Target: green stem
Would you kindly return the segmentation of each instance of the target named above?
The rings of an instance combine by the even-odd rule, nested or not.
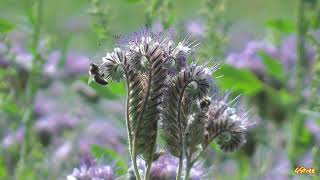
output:
[[[136,180],[141,180],[139,172],[137,165],[137,160],[136,156],[133,156],[133,154],[131,159],[133,164],[134,171],[135,177],[136,175]]]
[[[130,85],[129,78],[130,78],[128,73],[126,70],[125,74],[127,79],[127,94],[126,111],[126,123],[128,136],[129,144],[129,149],[130,155],[132,162],[134,170],[134,174],[135,174],[137,180],[140,180],[140,176],[139,171],[137,165],[136,158],[133,153],[133,143],[132,136],[129,113],[129,109],[130,93]]]
[[[179,157],[179,162],[177,171],[176,180],[180,180],[183,166],[183,154],[181,153]]]
[[[188,180],[189,178],[191,169],[193,164],[189,161],[191,160],[187,160],[187,164],[185,172],[184,180]]]
[[[188,84],[192,82],[193,81],[188,81],[190,82],[187,82],[185,87],[183,88],[179,99],[178,106],[178,113],[177,117],[179,126],[179,135],[181,142],[181,149],[179,157],[179,165],[177,171],[176,180],[180,180],[181,176],[181,174],[183,166],[183,159],[184,147],[185,149],[184,144],[183,129],[181,119],[181,115],[182,101],[185,90]]]
[[[145,98],[144,98],[141,111],[138,116],[136,124],[137,124],[135,129],[133,141],[133,148],[132,152],[133,160],[133,164],[134,162],[136,167],[137,165],[136,166],[137,151],[136,153],[137,147],[137,135],[139,128],[140,130],[142,116],[146,108],[147,102],[148,100],[151,87],[152,71],[152,65],[150,64],[149,67],[150,65],[148,76],[148,83],[147,89],[145,94]],[[140,180],[140,175],[138,174],[136,174],[137,179]],[[148,62],[150,63],[150,61]]]
[[[130,120],[129,113],[129,109],[130,93],[130,88],[129,75],[126,70],[125,73],[125,74],[127,81],[127,91],[126,108],[126,123],[128,136],[129,144],[129,148],[130,156],[132,156],[132,136]]]
[[[23,122],[25,126],[25,135],[24,140],[20,153],[20,164],[22,169],[24,169],[27,155],[30,148],[31,135],[33,120],[33,115],[32,110],[35,96],[39,85],[36,79],[39,75],[39,69],[42,63],[40,55],[38,51],[38,46],[40,35],[41,26],[42,18],[43,3],[42,0],[38,0],[37,7],[36,21],[33,22],[34,29],[32,43],[32,50],[33,60],[30,73],[29,74],[26,90],[25,94],[27,98],[25,103],[29,105],[27,111],[26,109],[24,114],[23,121]]]
[[[296,76],[296,82],[295,97],[301,97],[301,92],[303,91],[305,76],[305,72],[309,71],[308,70],[308,64],[305,58],[305,36],[307,28],[304,15],[305,13],[305,7],[304,0],[299,0],[298,10],[297,25],[297,48],[296,46],[297,53]],[[290,159],[292,163],[296,163],[295,162],[297,155],[297,153],[296,155],[300,135],[303,128],[303,117],[299,114],[293,114],[291,115],[293,120],[292,125],[292,135],[290,143],[288,148],[288,152]],[[298,100],[297,98],[293,108],[297,112],[304,100],[303,98],[299,98]]]
[[[144,180],[149,180],[150,179],[150,175],[151,171],[150,172],[152,164],[152,160],[150,161],[148,161],[146,166],[145,177],[144,175]]]

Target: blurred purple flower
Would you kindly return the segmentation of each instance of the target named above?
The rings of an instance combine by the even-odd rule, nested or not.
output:
[[[36,95],[34,105],[34,111],[36,115],[44,115],[49,113],[53,111],[55,106],[53,99],[52,99],[46,96],[41,92],[40,92]]]
[[[296,36],[290,36],[285,38],[284,38],[281,45],[279,49],[280,53],[280,58],[282,62],[285,66],[285,69],[288,71],[293,68],[294,68],[294,63],[295,65],[297,57],[296,44]],[[315,51],[308,43],[306,46],[306,61],[308,61],[308,64],[312,64],[312,63],[314,60],[315,55]]]
[[[204,22],[202,22],[198,20],[192,20],[188,21],[185,25],[185,30],[187,33],[188,34],[196,38],[202,38],[204,35],[205,31],[205,27],[203,23]]]
[[[316,142],[316,145],[317,143],[319,147],[320,145],[320,126],[316,124],[318,123],[315,122],[315,120],[308,119],[310,120],[306,120],[305,123],[305,127],[307,128],[314,138]]]
[[[176,171],[178,166],[178,159],[167,153],[161,155],[157,161],[154,161],[151,168],[150,179],[163,180],[168,180],[175,179],[176,175]],[[199,180],[203,178],[204,176],[204,172],[197,163],[192,169],[190,172],[190,179],[193,180]],[[139,159],[138,164],[138,168],[140,173],[144,172],[144,168],[143,161]],[[130,167],[129,170],[130,179],[134,179],[133,167]]]
[[[90,18],[89,20],[88,16],[78,15],[74,16],[72,16],[66,19],[62,28],[63,28],[63,31],[73,33],[82,32],[89,28],[90,26],[89,21],[90,23]]]
[[[313,155],[311,151],[307,151],[299,160],[298,162],[298,166],[307,167],[312,167],[313,165],[314,160],[313,159]]]
[[[260,58],[258,54],[256,54],[260,51],[264,51],[269,55],[275,58],[278,57],[277,49],[271,44],[256,41],[252,41],[247,44],[247,45],[243,51],[239,53],[232,53],[227,57],[226,62],[227,63],[235,67],[248,69],[252,71],[257,74],[263,74],[264,68]]]
[[[73,152],[73,147],[71,142],[69,141],[65,141],[67,142],[64,142],[57,147],[57,149],[55,149],[51,157],[52,165],[56,168],[60,167],[62,163],[67,161],[69,159]]]
[[[24,128],[20,128],[18,129],[14,132],[8,133],[4,138],[1,143],[1,146],[5,149],[10,148],[12,146],[17,145],[23,142],[24,138],[24,132],[25,134]]]
[[[151,26],[151,31],[156,34],[161,33],[164,29],[162,23],[159,21],[155,21]]]
[[[65,64],[65,68],[68,73],[73,75],[74,74],[78,74],[87,73],[89,65],[90,65],[90,61],[88,57],[78,53],[73,52],[69,52],[67,55]]]
[[[94,159],[91,159],[91,157],[85,157],[85,160],[81,163],[79,168],[75,168],[71,174],[67,176],[67,180],[111,180],[115,179],[113,171],[111,166],[103,165],[97,165],[97,164]]]
[[[62,54],[58,51],[54,51],[50,53],[47,58],[47,62],[43,65],[43,71],[45,74],[51,76],[59,74],[57,73],[58,69],[58,65],[61,55]]]
[[[291,36],[284,38],[279,48],[277,48],[273,45],[265,42],[253,41],[247,43],[247,45],[243,51],[239,53],[230,53],[225,62],[238,68],[245,68],[250,70],[259,75],[264,74],[264,68],[260,58],[257,53],[260,51],[262,51],[266,53],[272,57],[279,60],[283,64],[286,71],[288,72],[292,69],[294,69],[294,65],[296,61],[297,57],[296,46],[296,36]],[[312,63],[315,55],[315,51],[310,45],[306,45],[306,58],[309,62],[308,63]]]
[[[42,117],[36,121],[35,125],[34,125],[37,132],[57,133],[60,132],[65,129],[69,129],[74,128],[78,121],[78,119],[71,115],[67,113],[60,114],[52,113]]]
[[[62,75],[77,75],[87,73],[89,65],[90,65],[90,61],[88,57],[79,53],[78,53],[71,51],[68,52],[64,63],[64,67],[60,73],[58,67],[61,57],[61,53],[58,51],[54,51],[48,56],[47,61],[44,65],[44,72],[49,75],[58,75],[56,74],[62,73]]]
[[[125,137],[125,135],[123,134],[108,121],[97,120],[89,123],[79,139],[78,138],[78,143],[79,149],[81,154],[86,154],[90,152],[91,145],[95,144],[100,146],[109,148],[119,153],[119,154],[123,153],[125,149],[125,145],[121,144],[121,139]]]
[[[280,151],[273,154],[274,155],[275,155],[272,161],[271,169],[267,172],[265,174],[262,179],[265,180],[289,180],[289,173],[291,169],[290,162],[288,158],[286,153],[282,151]]]

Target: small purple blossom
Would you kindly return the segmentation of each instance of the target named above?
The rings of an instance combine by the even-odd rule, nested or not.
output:
[[[54,109],[55,105],[53,99],[50,98],[44,95],[44,93],[40,92],[36,95],[36,96],[34,104],[34,110],[37,116],[38,115],[44,115],[49,113]]]
[[[71,51],[68,52],[65,58],[64,66],[62,69],[58,69],[58,66],[61,59],[61,53],[58,51],[53,51],[53,52],[49,54],[47,58],[47,62],[44,65],[44,73],[50,75],[57,75],[55,74],[60,73],[63,75],[77,75],[82,74],[87,72],[87,67],[89,66],[90,62],[89,58],[86,56],[82,54]]]
[[[97,120],[92,122],[88,124],[81,137],[79,137],[78,142],[78,146],[81,154],[86,154],[90,152],[90,149],[91,145],[95,144],[103,147],[107,147],[115,151],[120,153],[120,154],[124,152],[124,145],[120,143],[121,137],[122,139],[124,135],[108,121]]]
[[[90,61],[88,57],[78,53],[72,52],[68,52],[67,56],[66,57],[65,68],[67,72],[73,75],[76,74],[80,74],[87,73],[87,69],[90,64]]]
[[[294,65],[296,62],[297,57],[296,46],[296,36],[290,36],[282,40],[279,48],[269,43],[261,41],[252,41],[248,42],[244,50],[239,53],[231,53],[227,56],[226,63],[238,68],[243,68],[248,69],[259,75],[264,74],[264,66],[258,54],[259,51],[262,51],[274,58],[279,60],[279,62],[283,64],[285,70],[288,72],[292,69],[294,69]],[[310,45],[306,45],[306,58],[309,63],[312,63],[315,55],[314,49]]]
[[[288,71],[293,68],[294,68],[294,64],[296,63],[297,56],[296,45],[297,39],[296,41],[296,36],[290,36],[285,38],[284,38],[281,45],[279,49],[280,58],[285,67],[286,70]],[[312,63],[314,60],[315,54],[315,50],[309,45],[311,44],[307,44],[306,47],[306,61],[308,61],[308,64],[312,64]]]
[[[265,172],[261,179],[266,180],[289,180],[289,173],[291,169],[290,164],[290,162],[285,152],[281,151],[276,151],[278,152],[269,152],[273,155],[269,154],[270,157],[275,156],[272,158],[270,164],[271,162],[270,169],[266,172]],[[264,160],[264,164],[266,163]]]
[[[203,23],[204,22],[202,22],[198,20],[192,20],[188,21],[185,25],[185,31],[190,35],[197,38],[202,38],[204,35],[205,31],[205,27]]]
[[[35,124],[35,128],[38,132],[42,132],[55,133],[60,132],[65,129],[70,129],[74,128],[78,121],[79,120],[70,114],[66,113],[61,114],[51,113],[37,120],[37,121]]]
[[[312,151],[310,150],[306,152],[298,161],[298,166],[308,167],[312,167],[314,162],[313,157]]]
[[[306,128],[307,128],[314,138],[316,143],[316,145],[317,143],[319,147],[320,145],[320,126],[316,124],[318,123],[315,122],[315,120],[308,119],[310,120],[306,120],[305,123]]]
[[[69,159],[73,152],[73,146],[71,142],[69,141],[65,141],[56,148],[53,153],[51,157],[52,165],[57,168],[58,167],[60,167],[62,163],[67,161]]]
[[[12,146],[20,144],[22,142],[23,142],[25,132],[24,128],[18,128],[16,131],[9,133],[4,137],[1,143],[1,146],[6,149],[6,148],[10,148]]]
[[[226,62],[227,63],[235,67],[248,69],[254,72],[254,73],[261,74],[264,72],[264,68],[260,58],[258,54],[256,54],[260,51],[264,51],[269,55],[275,58],[278,57],[278,53],[276,47],[275,48],[272,44],[256,41],[252,41],[247,44],[247,45],[243,51],[239,53],[232,53],[227,57]]]
[[[79,168],[75,168],[71,174],[67,176],[67,180],[113,180],[115,179],[112,167],[107,165],[97,165],[97,164],[94,159],[91,158],[89,159],[86,157],[84,161],[82,161]]]
[[[164,180],[168,180],[175,179],[176,177],[176,173],[179,161],[178,158],[174,157],[171,155],[167,153],[160,155],[159,159],[158,160],[153,162],[151,168],[150,179]],[[190,174],[190,180],[199,180],[203,178],[205,174],[198,164],[197,164],[191,169]],[[142,160],[138,160],[138,167],[141,174],[143,172],[145,168]],[[130,167],[129,171],[130,179],[134,179],[133,167]]]

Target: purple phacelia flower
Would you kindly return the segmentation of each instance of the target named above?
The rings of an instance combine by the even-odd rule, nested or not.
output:
[[[57,133],[60,132],[65,129],[70,129],[74,128],[78,121],[79,120],[70,114],[66,113],[61,114],[51,113],[37,120],[34,126],[35,129],[39,132]]]
[[[51,158],[52,163],[51,164],[56,168],[61,167],[61,166],[64,162],[68,161],[68,160],[74,151],[73,150],[73,146],[71,142],[69,140],[58,145],[58,147],[54,150],[52,155]]]
[[[50,98],[46,96],[41,92],[39,92],[36,96],[34,104],[34,110],[35,114],[41,116],[41,115],[45,115],[49,113],[54,109],[55,105],[53,99]]]
[[[23,142],[25,132],[24,128],[19,128],[14,132],[8,133],[4,138],[1,143],[1,146],[6,149],[6,148],[10,148],[12,146],[17,145]]]
[[[280,150],[275,152],[274,151],[270,151],[268,152],[271,157],[274,156],[275,157],[269,160],[272,161],[268,163],[270,163],[269,169],[262,175],[261,179],[266,180],[288,180],[289,178],[289,172],[291,168],[290,166],[290,162],[285,152],[284,152]],[[263,161],[265,165],[269,162]],[[271,155],[272,152],[272,156]]]
[[[58,51],[54,51],[52,52],[48,55],[46,63],[43,66],[43,72],[44,74],[49,76],[53,76],[59,74],[57,73],[58,71],[58,63],[60,59],[61,55],[62,54]]]
[[[78,53],[73,52],[69,52],[66,57],[65,68],[69,75],[70,74],[80,74],[87,73],[87,68],[90,64],[90,61],[88,57]]]
[[[150,179],[163,180],[168,180],[175,179],[176,177],[176,173],[179,161],[178,158],[175,157],[167,153],[165,153],[160,155],[159,159],[153,162],[152,165],[150,172]],[[190,177],[189,175],[190,180],[199,180],[204,178],[205,174],[201,167],[197,164],[191,169],[190,173]],[[139,159],[138,163],[138,167],[141,174],[145,169],[143,161]],[[129,167],[129,172],[130,180],[134,180],[135,179],[133,171],[133,167]]]
[[[99,145],[100,146],[109,148],[119,153],[123,153],[125,149],[124,146],[121,142],[121,140],[125,135],[123,134],[108,121],[97,120],[92,122],[87,125],[87,127],[82,134],[82,136],[78,139],[78,143],[79,149],[81,154],[85,154],[90,152],[90,149],[93,144]]]
[[[293,69],[296,62],[297,57],[296,38],[295,36],[290,36],[284,39],[281,43],[279,48],[269,43],[257,41],[252,41],[248,43],[246,47],[242,52],[238,53],[232,53],[227,57],[226,62],[231,65],[238,68],[243,68],[248,69],[259,75],[264,75],[264,66],[258,53],[259,51],[263,51],[268,55],[274,58],[279,60],[279,61],[283,66],[285,71],[288,72]],[[314,49],[310,45],[306,44],[306,59],[310,65],[312,63],[315,55]]]
[[[79,168],[75,168],[71,174],[67,176],[67,180],[113,180],[115,179],[112,167],[107,165],[98,165],[95,161],[94,159],[90,158],[91,159],[85,158],[87,160],[82,161]]]
[[[193,37],[198,38],[202,38],[204,35],[205,31],[205,27],[203,23],[204,22],[202,22],[198,20],[192,20],[188,21],[185,25],[185,29],[186,33],[192,36]]]
[[[320,145],[320,126],[313,120],[310,119],[305,121],[305,126],[309,131],[314,138],[316,143],[316,145],[317,143],[319,147]]]
[[[252,71],[257,74],[263,74],[264,71],[264,67],[262,63],[261,59],[258,54],[259,51],[262,51],[275,58],[278,57],[278,53],[276,47],[271,44],[265,43],[264,42],[252,41],[253,42],[249,42],[243,51],[239,53],[232,53],[227,57],[226,62],[227,63],[235,67],[240,68],[248,69]]]
[[[89,58],[87,56],[71,51],[68,52],[65,58],[64,66],[60,70],[59,67],[59,63],[62,57],[61,58],[61,53],[58,51],[53,51],[53,52],[49,54],[47,58],[47,62],[44,65],[44,73],[48,75],[55,75],[60,73],[60,76],[67,75],[75,75],[82,74],[87,72],[87,67],[89,66],[90,62]]]
[[[297,165],[299,166],[308,167],[312,167],[314,162],[313,158],[313,154],[311,150],[310,150],[305,153],[304,154],[298,161]]]
[[[286,70],[289,71],[289,70],[294,68],[294,64],[296,63],[297,55],[297,48],[296,44],[297,40],[296,36],[291,36],[284,38],[281,45],[279,49],[280,58],[282,63],[283,63]],[[313,61],[315,56],[315,50],[309,45],[311,44],[307,44],[306,47],[306,57],[305,61],[306,60],[308,64],[312,64]]]

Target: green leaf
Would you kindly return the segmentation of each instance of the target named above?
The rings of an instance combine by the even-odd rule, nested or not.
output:
[[[169,28],[174,23],[175,19],[175,14],[173,10],[171,13],[169,13],[163,21],[164,28]]]
[[[272,19],[274,20],[270,20],[266,22],[266,27],[270,28],[270,29],[285,33],[291,33],[295,31],[295,27],[294,23],[291,22],[287,20],[279,19]]]
[[[8,32],[14,28],[14,25],[11,23],[3,19],[0,19],[0,33],[4,33]]]
[[[91,148],[91,152],[94,157],[98,159],[103,159],[109,161],[109,162],[113,161],[117,162],[115,163],[117,168],[116,170],[116,174],[119,175],[117,176],[125,174],[128,168],[128,167],[124,160],[119,154],[114,151],[110,149],[105,148],[97,145],[92,145]]]
[[[215,77],[219,77],[220,78],[216,78],[217,83],[222,89],[226,90],[230,90],[234,91],[238,93],[242,93],[246,95],[252,95],[261,90],[263,86],[263,85],[260,80],[258,80],[254,74],[250,71],[245,69],[238,69],[229,65],[225,64],[222,64],[218,70],[213,74]]]
[[[104,86],[96,83],[96,82],[89,82],[91,83],[87,86],[89,86],[94,90],[101,96],[107,99],[117,99],[126,94],[126,91],[124,83],[118,82],[110,82],[106,85]],[[87,84],[88,83],[88,76],[85,76],[80,78],[81,81]],[[90,78],[89,80],[90,81]]]
[[[279,80],[283,80],[285,76],[283,65],[278,60],[274,58],[262,51],[261,50],[258,54],[262,60],[263,63],[265,68],[266,72],[273,77]]]
[[[6,177],[6,171],[3,158],[0,156],[0,177],[1,179]]]
[[[120,82],[110,82],[107,86],[109,87],[111,92],[118,95],[125,95],[126,93],[126,88],[124,83]]]

